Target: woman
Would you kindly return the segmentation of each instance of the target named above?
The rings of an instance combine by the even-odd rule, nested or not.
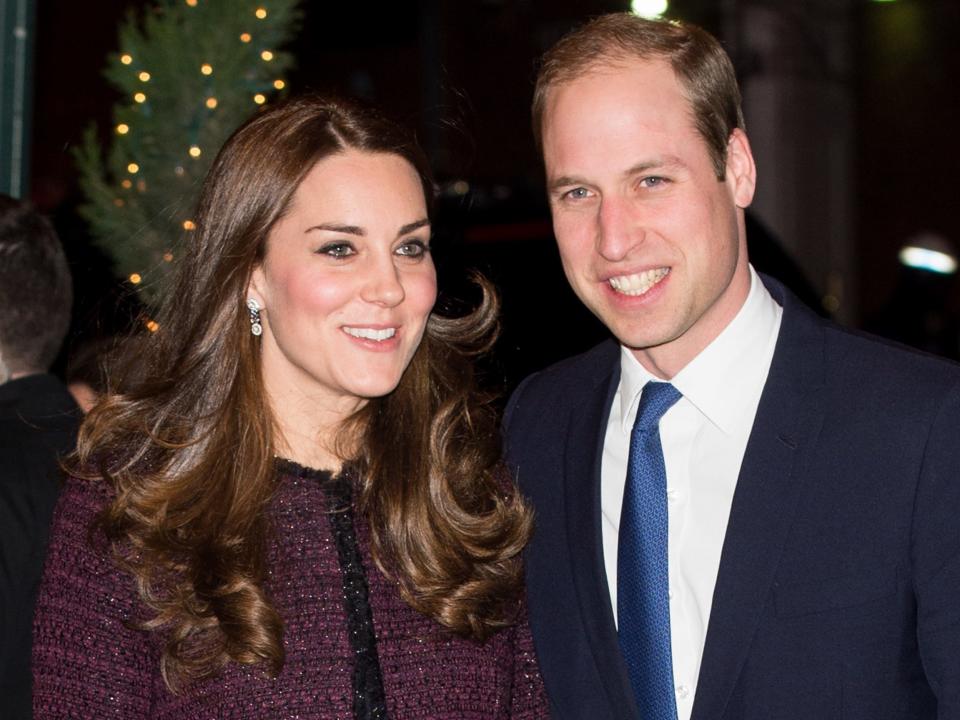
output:
[[[431,313],[436,293],[427,204],[433,187],[420,151],[395,125],[344,102],[307,97],[269,109],[239,128],[219,154],[202,189],[196,225],[157,332],[140,351],[140,368],[88,415],[56,519],[35,621],[34,702],[36,718],[532,718],[546,715],[544,696],[521,606],[520,551],[530,533],[530,514],[498,470],[499,439],[491,413],[475,392],[470,355],[487,345],[496,314],[489,291],[479,309],[463,319],[445,319]]]

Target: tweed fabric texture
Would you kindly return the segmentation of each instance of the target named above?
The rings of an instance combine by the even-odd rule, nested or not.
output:
[[[230,664],[219,676],[198,684],[180,696],[169,693],[159,673],[163,635],[129,628],[127,623],[144,613],[131,577],[115,568],[102,537],[87,541],[89,524],[111,498],[103,485],[70,479],[58,503],[34,627],[34,707],[36,719],[223,720],[352,720],[354,652],[350,637],[342,573],[330,520],[330,501],[316,472],[281,463],[278,489],[269,509],[273,530],[268,550],[269,576],[265,587],[284,621],[285,667],[276,679],[268,679],[259,668]],[[377,571],[370,556],[370,531],[362,516],[356,518],[355,531],[367,577],[368,596],[388,713],[391,720],[457,720],[528,719],[547,717],[547,704],[526,619],[481,643],[450,636],[433,620],[414,611],[401,600],[397,587]]]
[[[641,714],[645,720],[675,720],[677,713],[674,690],[670,625],[668,558],[668,516],[665,466],[658,424],[664,413],[682,396],[670,383],[648,382],[643,389],[631,436],[626,484],[619,531],[617,581],[618,638]]]

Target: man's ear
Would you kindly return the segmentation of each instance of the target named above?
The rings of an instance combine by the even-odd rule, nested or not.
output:
[[[756,168],[748,139],[744,131],[736,127],[732,132],[728,141],[726,167],[726,179],[730,184],[734,201],[738,208],[745,209],[750,205],[754,196],[756,181]]]

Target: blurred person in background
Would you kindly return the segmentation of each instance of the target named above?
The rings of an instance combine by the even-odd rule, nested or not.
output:
[[[107,370],[110,358],[117,350],[118,338],[109,337],[82,338],[70,349],[65,372],[65,380],[68,390],[84,413],[89,412],[106,390],[108,385]]]
[[[71,313],[72,285],[69,269],[59,240],[50,222],[17,199],[0,194],[0,695],[4,719],[30,719],[30,662],[33,609],[43,563],[52,512],[60,489],[59,460],[74,448],[79,409],[60,380],[48,373],[66,334]]]

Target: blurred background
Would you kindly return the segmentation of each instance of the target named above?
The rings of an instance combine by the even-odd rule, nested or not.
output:
[[[954,277],[960,228],[957,166],[960,162],[960,1],[940,0],[655,0],[633,3],[633,9],[696,22],[720,37],[734,61],[743,88],[745,116],[759,171],[759,190],[750,217],[749,250],[757,268],[780,277],[820,313],[948,357],[960,358],[960,295]],[[282,91],[335,90],[371,100],[416,129],[436,171],[441,193],[436,245],[442,289],[463,294],[465,268],[479,268],[499,284],[504,302],[503,336],[491,367],[492,380],[508,389],[530,371],[596,343],[605,333],[567,288],[553,242],[540,164],[530,136],[529,107],[538,56],[569,29],[602,12],[631,10],[631,2],[587,0],[431,0],[385,3],[304,1],[295,39],[284,48],[294,58]],[[148,14],[156,3],[131,0],[0,0],[3,70],[0,98],[0,190],[27,198],[54,219],[74,271],[77,299],[64,357],[83,341],[109,336],[135,325],[142,309],[134,285],[96,244],[78,211],[82,198],[73,151],[92,122],[107,145],[122,93],[103,77],[108,56],[119,53],[118,26],[131,13]],[[239,13],[253,4],[236,0]]]

